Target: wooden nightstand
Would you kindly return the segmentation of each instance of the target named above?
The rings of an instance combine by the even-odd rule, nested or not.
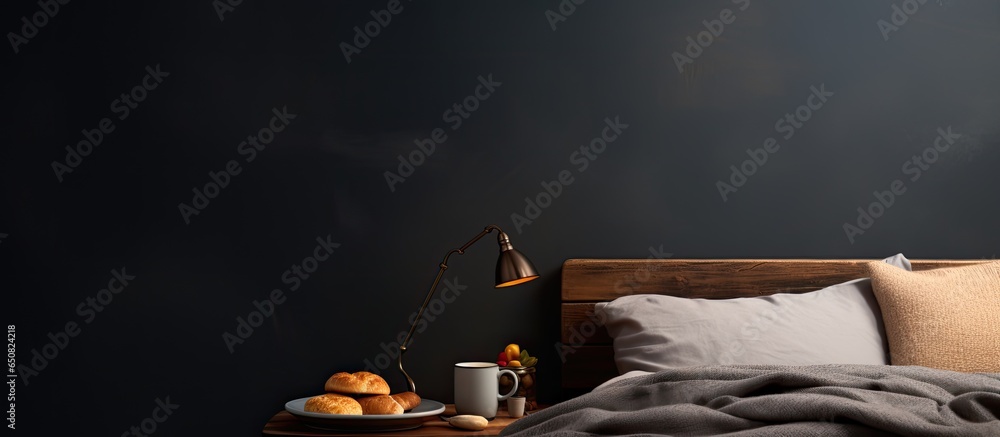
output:
[[[274,415],[265,426],[263,432],[263,436],[356,436],[363,437],[416,436],[482,436],[497,435],[507,426],[519,419],[511,418],[505,409],[501,407],[496,418],[490,422],[487,428],[482,431],[471,431],[454,428],[442,421],[437,416],[429,417],[424,426],[412,430],[389,432],[369,432],[354,434],[325,431],[309,427],[302,423],[294,416],[286,411],[282,411]],[[447,404],[443,415],[450,416],[455,414],[454,404]],[[540,408],[525,414],[534,414],[544,408]]]

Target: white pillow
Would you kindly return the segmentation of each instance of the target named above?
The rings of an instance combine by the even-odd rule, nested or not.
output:
[[[888,348],[880,311],[868,278],[861,278],[812,292],[797,294],[777,294],[761,297],[726,299],[691,299],[660,295],[631,295],[596,305],[596,311],[603,312],[608,332],[614,340],[615,359],[620,374],[635,370],[652,371],[688,366],[739,364],[812,365],[820,364],[889,364]],[[910,263],[901,253],[882,261],[910,271]]]

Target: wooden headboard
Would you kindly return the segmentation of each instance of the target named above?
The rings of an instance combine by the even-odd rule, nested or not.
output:
[[[561,293],[561,331],[562,386],[567,397],[588,391],[618,374],[613,359],[612,341],[594,313],[595,303],[633,294],[658,294],[692,298],[728,298],[762,296],[777,293],[798,293],[812,291],[864,276],[862,265],[872,260],[810,259],[569,259],[563,263]],[[911,260],[913,271],[982,263],[982,260]]]

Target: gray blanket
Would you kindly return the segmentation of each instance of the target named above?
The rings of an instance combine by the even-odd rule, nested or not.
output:
[[[907,366],[827,365],[823,366],[717,366],[674,369],[624,380],[525,417],[505,429],[501,435],[516,436],[549,435],[624,435],[629,434],[767,436],[846,436],[883,435],[939,436],[1000,436],[1000,374],[970,374]]]

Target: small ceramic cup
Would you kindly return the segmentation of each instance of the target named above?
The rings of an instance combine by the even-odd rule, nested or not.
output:
[[[513,396],[507,399],[507,408],[509,416],[515,418],[521,418],[524,414],[526,399],[525,397]]]

